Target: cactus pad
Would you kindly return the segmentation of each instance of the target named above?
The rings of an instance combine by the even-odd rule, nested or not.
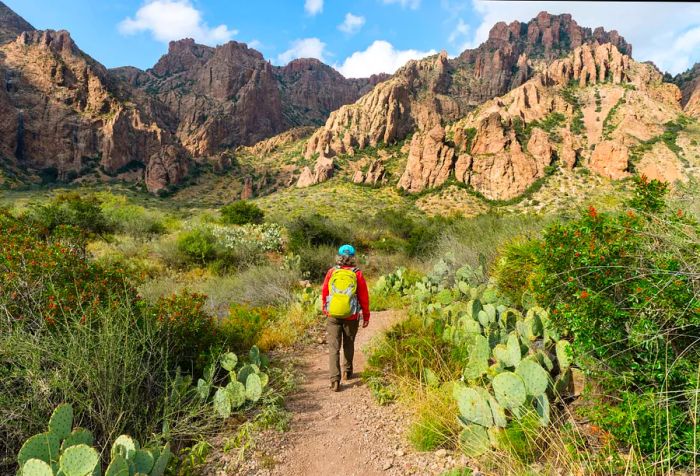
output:
[[[238,372],[237,376],[237,380],[242,383],[245,384],[249,375],[256,373],[255,368],[251,365],[244,365]]]
[[[125,458],[117,454],[112,460],[109,465],[105,473],[105,476],[129,476],[130,470],[128,463]]]
[[[483,335],[478,334],[473,336],[471,345],[469,349],[469,359],[468,363],[465,367],[463,373],[465,379],[470,380],[478,378],[487,372],[489,364],[490,348],[488,341]]]
[[[431,369],[427,367],[423,369],[423,380],[426,386],[431,387],[438,387],[440,383],[439,379],[436,373]]]
[[[492,385],[498,403],[505,408],[510,410],[519,407],[525,403],[527,396],[525,384],[522,378],[516,374],[511,372],[503,372],[493,378]]]
[[[516,374],[520,376],[524,381],[526,390],[529,395],[536,397],[545,393],[549,385],[549,374],[536,362],[531,358],[526,358],[519,363],[516,369]]]
[[[213,400],[213,404],[215,412],[222,418],[228,418],[231,413],[231,398],[228,391],[223,388],[219,388],[215,394]]]
[[[490,449],[491,445],[487,431],[484,427],[474,424],[470,424],[463,429],[459,436],[460,447],[467,456],[474,457],[480,456]]]
[[[136,471],[140,473],[149,473],[153,466],[155,462],[154,457],[150,451],[141,449],[136,451],[133,458],[133,463]]]
[[[66,476],[90,476],[99,464],[99,455],[96,450],[86,445],[72,446],[62,453],[59,463],[60,469]]]
[[[476,389],[460,385],[456,385],[453,391],[461,414],[467,421],[486,427],[493,427],[493,420],[488,402],[483,397]]]
[[[60,440],[64,439],[71,433],[73,422],[73,409],[71,405],[65,403],[58,406],[51,415],[48,425],[48,431],[56,436]]]
[[[241,383],[237,381],[232,381],[224,388],[229,394],[230,404],[233,409],[239,408],[245,403],[246,397],[246,387]]]
[[[19,466],[23,466],[29,459],[38,459],[46,463],[50,463],[56,460],[58,456],[60,444],[59,440],[53,433],[48,432],[36,435],[30,438],[24,443],[19,452],[17,457]]]
[[[534,403],[536,412],[541,425],[545,426],[549,425],[550,419],[550,407],[549,400],[546,394],[543,394],[538,396],[534,399]]]
[[[267,373],[263,372],[261,372],[258,376],[260,377],[261,383],[263,389],[268,385],[269,381],[269,376]]]
[[[167,444],[160,453],[150,473],[150,476],[163,476],[165,472],[167,466],[172,456],[172,452],[170,450],[169,444]]]
[[[121,455],[128,460],[128,461],[132,459],[135,453],[139,448],[138,442],[127,435],[120,435],[114,442],[111,449],[111,455],[113,459],[117,455]]]
[[[481,326],[478,322],[466,316],[459,320],[460,329],[467,334],[481,334],[482,330]]]
[[[498,403],[494,397],[489,395],[488,401],[494,423],[494,425],[501,428],[505,428],[507,425],[507,420],[505,412],[503,407]]]
[[[569,342],[565,340],[559,340],[556,344],[556,355],[559,366],[562,372],[568,369],[571,365],[571,346]]]
[[[222,355],[220,361],[221,359],[221,367],[230,372],[234,370],[238,362],[238,359],[235,353],[229,352]]]
[[[253,402],[257,402],[260,398],[262,394],[262,383],[259,376],[256,374],[250,374],[247,378],[245,387],[246,387],[245,395],[247,400],[249,400]]]
[[[251,363],[256,365],[259,366],[262,364],[261,355],[258,347],[254,345],[255,346],[252,346],[249,352],[249,359]]]
[[[45,462],[41,460],[37,459],[30,459],[23,465],[20,472],[21,476],[53,476],[53,471],[51,467]]]
[[[206,381],[200,378],[198,380],[196,389],[197,393],[202,400],[206,400],[209,396],[211,389],[211,385]]]
[[[90,431],[82,428],[77,428],[71,432],[62,442],[61,449],[64,450],[69,447],[74,446],[79,444],[83,444],[91,447],[94,443],[94,437]]]
[[[519,339],[515,333],[509,334],[506,346],[507,346],[508,358],[507,362],[508,366],[515,367],[520,363],[521,357],[521,349]]]

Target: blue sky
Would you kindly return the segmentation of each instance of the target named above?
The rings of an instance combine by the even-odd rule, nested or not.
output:
[[[37,28],[68,29],[82,49],[108,67],[127,65],[148,68],[166,51],[168,40],[190,36],[203,43],[214,45],[230,40],[245,42],[259,50],[275,64],[284,64],[295,57],[308,56],[316,57],[334,66],[347,76],[355,77],[380,72],[392,72],[409,59],[420,57],[443,49],[454,55],[483,41],[496,21],[528,20],[542,10],[558,13],[571,12],[580,25],[592,27],[601,26],[617,30],[633,44],[635,59],[652,60],[664,70],[679,73],[700,59],[700,4],[686,3],[521,2],[470,0],[67,0],[2,0]]]

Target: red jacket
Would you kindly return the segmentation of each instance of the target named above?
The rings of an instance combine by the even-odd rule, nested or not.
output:
[[[362,312],[363,320],[369,321],[370,317],[369,295],[366,281],[361,271],[358,268],[356,272],[357,280],[357,296]],[[327,273],[324,280],[322,291],[323,312],[327,315],[326,306],[327,298],[329,294],[329,281],[332,274],[336,267],[332,267]],[[347,320],[357,320],[359,317],[359,313],[347,318]],[[354,269],[352,266],[345,266],[344,269]]]

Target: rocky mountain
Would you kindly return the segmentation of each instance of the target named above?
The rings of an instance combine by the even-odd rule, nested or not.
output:
[[[477,48],[464,52],[452,60],[444,53],[418,61],[411,61],[397,72],[391,79],[381,84],[354,104],[343,107],[331,114],[324,127],[320,128],[309,140],[305,153],[308,159],[316,154],[326,157],[342,154],[352,154],[358,149],[401,140],[414,131],[427,132],[439,124],[457,120],[478,105],[525,83],[537,70],[539,62],[547,62],[565,55],[580,45],[610,43],[626,54],[631,54],[631,46],[615,31],[607,32],[600,28],[593,30],[580,26],[568,15],[553,15],[543,12],[529,22],[498,23],[491,29],[488,40]]]
[[[523,85],[504,95],[488,101],[461,119],[444,128],[437,124],[430,131],[414,133],[405,171],[397,186],[413,193],[441,185],[451,178],[468,185],[488,199],[507,200],[519,196],[546,174],[550,165],[571,169],[580,165],[599,175],[612,179],[624,179],[633,171],[666,181],[686,180],[690,168],[683,149],[676,141],[683,126],[680,92],[676,86],[662,81],[662,76],[653,65],[638,63],[609,43],[600,45],[585,44],[577,48],[568,57],[552,61]]]
[[[244,145],[250,145],[296,126],[321,125],[331,112],[343,105],[353,102],[386,77],[380,76],[364,79],[347,79],[332,68],[315,59],[297,59],[282,67],[272,66],[259,52],[241,43],[233,42],[214,48],[196,44],[193,39],[171,42],[168,51],[153,68],[147,71],[140,71],[134,68],[120,68],[112,71],[133,86],[166,105],[176,122],[176,134],[186,149],[195,157],[216,154],[224,149]]]
[[[111,176],[130,171],[145,181],[149,190],[156,192],[181,180],[188,172],[188,163],[184,150],[157,118],[157,108],[146,99],[133,94],[118,81],[114,80],[106,69],[79,49],[66,31],[30,31],[23,32],[14,40],[0,46],[0,66],[4,83],[0,97],[0,109],[5,120],[0,128],[0,151],[5,159],[10,158],[22,169],[36,171],[47,180],[69,181],[84,175]]]
[[[0,77],[4,82],[0,92],[0,111],[5,119],[0,128],[0,185],[13,177],[38,181],[108,180],[114,177],[132,181],[143,181],[151,192],[157,192],[179,183],[187,176],[194,158],[210,156],[240,145],[249,145],[299,125],[320,125],[332,110],[357,99],[387,77],[379,76],[366,79],[347,79],[331,68],[316,60],[296,60],[284,67],[274,67],[258,52],[241,43],[231,42],[216,48],[196,44],[191,40],[172,42],[169,50],[151,70],[143,71],[130,67],[109,70],[83,52],[66,31],[37,31],[0,1]]]
[[[5,43],[13,40],[21,33],[25,31],[33,31],[34,27],[21,17],[9,8],[2,2],[0,2],[0,43]]]
[[[680,74],[673,78],[669,78],[681,89],[682,95],[682,102],[684,109],[688,115],[698,118],[700,118],[700,63],[696,63],[692,68],[685,72]]]

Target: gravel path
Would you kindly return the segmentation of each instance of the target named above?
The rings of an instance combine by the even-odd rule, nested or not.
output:
[[[300,357],[304,380],[298,392],[289,398],[286,405],[293,414],[290,432],[266,432],[256,439],[256,452],[232,474],[278,476],[318,476],[429,475],[437,475],[452,467],[465,464],[465,460],[444,450],[428,453],[415,453],[405,440],[405,432],[410,418],[398,405],[380,406],[373,401],[369,390],[359,377],[343,383],[341,392],[330,392],[327,371],[328,353],[326,343],[319,343],[306,349]],[[395,323],[401,316],[398,312],[387,311],[375,313],[368,328],[360,329],[356,344],[355,368],[358,373],[363,370],[366,358],[362,350],[372,338]]]

